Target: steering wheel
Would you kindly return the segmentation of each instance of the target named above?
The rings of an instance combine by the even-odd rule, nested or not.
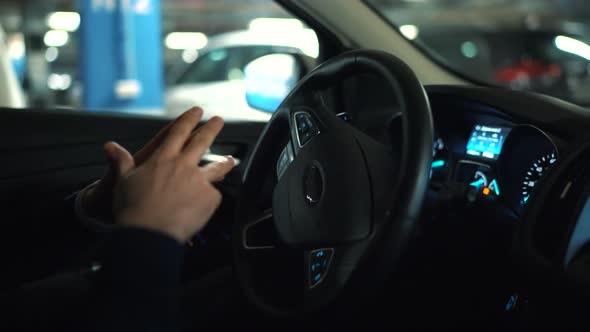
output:
[[[521,225],[518,230],[515,245],[516,252],[525,266],[525,270],[534,283],[538,283],[538,290],[548,291],[548,285],[556,286],[553,290],[564,295],[574,295],[574,297],[590,298],[590,158],[590,142],[584,142],[570,152],[567,157],[554,165],[538,184],[533,195],[528,202]]]
[[[394,55],[378,51],[358,50],[342,54],[319,66],[301,80],[276,111],[264,129],[246,165],[233,228],[234,266],[240,284],[247,298],[261,310],[275,316],[289,317],[321,311],[360,294],[370,294],[394,272],[407,248],[418,220],[427,187],[432,160],[433,124],[429,103],[424,88],[410,68]],[[400,153],[396,156],[389,145],[379,141],[350,125],[336,107],[327,102],[325,92],[352,78],[358,78],[360,86],[367,74],[379,79],[387,91],[392,106],[387,111],[393,117],[401,112],[402,127]],[[388,122],[382,122],[383,129],[389,131]]]
[[[517,261],[528,288],[523,290],[528,298],[527,302],[534,303],[536,323],[541,329],[554,329],[574,331],[587,330],[587,312],[590,295],[590,142],[586,141],[578,145],[562,160],[553,166],[537,185],[533,194],[527,203],[523,219],[517,230],[514,246]]]

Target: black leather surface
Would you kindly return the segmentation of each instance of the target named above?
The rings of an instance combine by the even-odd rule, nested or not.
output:
[[[114,140],[131,151],[136,151],[170,120],[162,118],[95,113],[79,111],[57,110],[20,110],[0,109],[0,199],[20,193],[32,191],[42,193],[62,192],[75,189],[92,181],[101,175],[106,165],[101,146],[108,140]],[[255,141],[264,124],[258,123],[227,123],[212,149],[213,154],[231,154],[241,159],[246,157],[248,149]]]

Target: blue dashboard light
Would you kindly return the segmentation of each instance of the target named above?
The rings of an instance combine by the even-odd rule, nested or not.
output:
[[[505,311],[509,312],[515,308],[518,301],[518,295],[512,295],[509,299],[505,307]]]
[[[437,161],[433,161],[431,165],[431,168],[439,168],[445,166],[445,161],[443,160],[435,160]]]
[[[489,185],[488,187],[494,191],[497,196],[500,196],[500,192],[498,184],[496,180],[494,179]]]
[[[479,188],[479,186],[486,184],[484,183],[486,182],[482,179],[480,179],[471,183],[469,184],[474,187]]]
[[[524,204],[529,200],[530,196],[527,196],[523,198],[522,203]]]
[[[496,160],[500,155],[504,141],[511,129],[507,127],[480,125],[475,125],[472,131],[466,146],[466,152],[468,155]]]

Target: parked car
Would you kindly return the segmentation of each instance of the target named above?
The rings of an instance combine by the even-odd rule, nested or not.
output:
[[[199,105],[207,110],[208,115],[216,115],[223,116],[227,121],[244,120],[266,121],[270,118],[271,113],[254,109],[248,106],[245,97],[245,87],[243,77],[244,67],[253,60],[266,55],[278,53],[300,54],[312,58],[317,58],[317,38],[312,30],[302,29],[294,33],[300,35],[290,39],[283,38],[280,34],[258,33],[248,30],[235,31],[219,35],[210,39],[207,48],[201,51],[196,61],[187,67],[172,83],[165,93],[165,108],[167,114],[173,116],[195,105]]]

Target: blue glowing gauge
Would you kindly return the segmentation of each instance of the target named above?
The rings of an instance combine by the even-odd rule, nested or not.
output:
[[[558,158],[557,153],[553,152],[540,158],[533,162],[529,169],[527,170],[523,179],[522,188],[522,196],[520,201],[521,205],[525,205],[539,180],[549,167],[556,163]]]
[[[447,160],[448,159],[447,152],[444,141],[440,138],[436,138],[433,143],[433,160],[431,165],[430,176],[429,178],[432,180],[439,181],[443,179],[447,173],[449,166]]]

